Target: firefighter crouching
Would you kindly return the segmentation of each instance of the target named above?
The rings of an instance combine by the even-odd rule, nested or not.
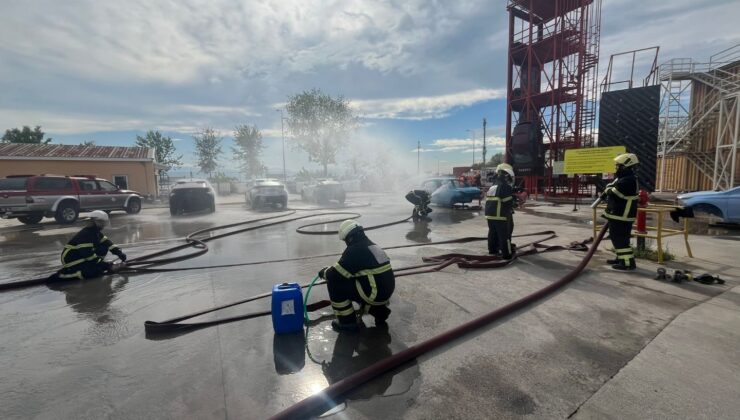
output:
[[[639,189],[637,178],[634,171],[638,163],[637,155],[630,153],[618,155],[614,160],[616,164],[616,177],[614,181],[607,185],[602,195],[607,201],[607,207],[604,216],[608,221],[609,233],[612,244],[617,258],[606,261],[616,270],[634,270],[636,266],[634,252],[630,244],[632,226],[636,218]]]
[[[497,174],[496,179],[486,194],[485,214],[489,228],[488,237],[488,248],[489,254],[501,254],[502,258],[507,259],[513,258],[513,247],[511,243],[511,239],[513,230],[513,210],[515,199],[513,187],[514,179],[514,175],[513,166],[502,162],[496,169]]]
[[[370,241],[359,224],[353,220],[346,220],[340,226],[338,234],[340,239],[345,241],[347,247],[337,263],[330,267],[326,267],[319,271],[319,276],[327,281],[327,285],[332,307],[336,317],[331,326],[338,331],[357,331],[359,327],[358,318],[352,303],[357,302],[361,306],[360,317],[364,312],[374,316],[376,326],[384,326],[391,311],[388,307],[388,301],[393,293],[395,286],[395,277],[388,257],[382,248]]]
[[[105,212],[97,210],[90,213],[90,224],[78,232],[65,246],[61,255],[62,269],[51,276],[49,280],[68,279],[87,279],[99,277],[112,269],[114,264],[103,259],[109,251],[125,262],[127,258],[125,254],[104,235],[102,230],[109,222],[109,217]]]

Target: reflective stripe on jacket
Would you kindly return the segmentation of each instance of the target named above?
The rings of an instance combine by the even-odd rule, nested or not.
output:
[[[486,195],[485,215],[487,219],[505,221],[512,217],[513,211],[514,197],[513,188],[503,180],[499,179],[488,191]]]
[[[365,302],[371,305],[382,305],[386,304],[395,287],[395,277],[388,256],[381,247],[375,244],[362,234],[362,237],[356,239],[347,246],[339,261],[327,270],[325,276],[328,281],[355,281],[355,285],[360,296]]]
[[[604,217],[611,220],[627,222],[634,222],[636,218],[637,210],[638,193],[639,189],[637,178],[632,173],[623,177],[617,178],[611,183],[607,185],[604,192],[607,196],[607,208]]]
[[[73,267],[88,261],[100,261],[105,254],[109,251],[115,252],[118,248],[95,226],[88,226],[79,231],[64,247],[61,257],[61,261],[63,268],[68,268]]]

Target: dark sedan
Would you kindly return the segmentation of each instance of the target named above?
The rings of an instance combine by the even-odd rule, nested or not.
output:
[[[173,186],[169,196],[170,212],[172,216],[188,213],[206,211],[210,213],[215,212],[215,191],[208,181],[201,179],[190,179],[188,180],[180,180]]]

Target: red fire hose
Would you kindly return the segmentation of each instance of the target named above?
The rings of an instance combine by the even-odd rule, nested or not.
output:
[[[576,278],[586,266],[595,252],[607,229],[606,224],[599,232],[587,254],[575,269],[554,283],[518,300],[434,337],[391,356],[353,374],[329,386],[320,392],[304,399],[271,417],[272,420],[304,418],[318,415],[330,408],[334,400],[360,385],[376,377],[437,348],[504,317],[537,301],[547,296],[566,285]]]

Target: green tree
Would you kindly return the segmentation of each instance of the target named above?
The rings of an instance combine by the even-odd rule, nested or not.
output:
[[[491,156],[491,157],[486,165],[486,168],[492,170],[496,168],[499,164],[504,163],[504,157],[503,153],[499,152]],[[481,169],[481,163],[477,163],[472,166],[473,169]]]
[[[96,142],[93,140],[85,140],[80,143],[80,146],[96,146]]]
[[[247,125],[240,125],[235,128],[234,137],[235,147],[231,148],[234,158],[238,163],[241,171],[249,178],[255,177],[261,175],[266,168],[260,158],[264,146],[262,140],[262,134],[256,125],[251,126]]]
[[[346,143],[351,132],[356,129],[358,120],[350,106],[349,101],[342,96],[333,98],[317,89],[314,89],[289,97],[286,108],[288,113],[288,130],[295,141],[295,146],[307,152],[309,156],[309,161],[320,163],[323,167],[323,173],[326,177],[328,170],[328,165],[335,163],[337,153]]]
[[[208,174],[210,179],[212,173],[218,166],[218,156],[222,153],[221,144],[222,138],[211,128],[206,128],[193,136],[196,148],[195,154],[198,160],[197,164],[202,172]]]
[[[45,132],[41,131],[41,126],[36,126],[32,131],[29,126],[23,126],[22,129],[15,128],[6,130],[2,138],[2,143],[14,143],[37,144],[47,144],[51,142],[51,138],[44,139]]]
[[[139,147],[143,147],[154,148],[155,154],[156,162],[167,167],[167,169],[159,172],[165,172],[170,169],[178,167],[182,165],[182,155],[176,155],[176,149],[173,141],[171,137],[162,135],[159,131],[153,130],[148,130],[143,138],[137,135],[135,144]]]

